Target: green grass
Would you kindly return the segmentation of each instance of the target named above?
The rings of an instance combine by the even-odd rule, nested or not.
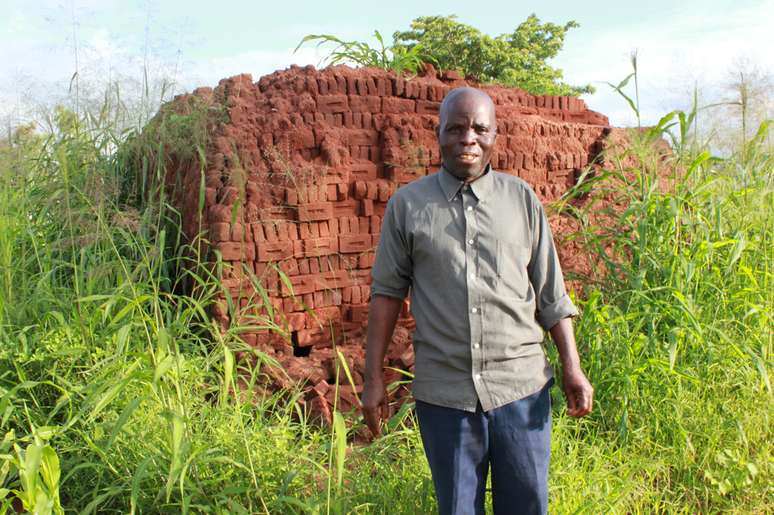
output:
[[[220,286],[207,267],[200,266],[195,246],[180,245],[174,210],[165,205],[163,194],[146,197],[133,189],[137,164],[118,151],[128,135],[113,133],[108,122],[95,118],[78,119],[62,110],[56,132],[45,135],[24,134],[0,148],[0,438],[0,513],[10,511],[14,497],[40,512],[72,512],[429,513],[435,509],[432,485],[411,411],[372,446],[354,446],[344,438],[362,423],[338,419],[332,432],[308,420],[296,401],[299,391],[270,392],[260,386],[270,359],[257,353],[251,367],[235,362],[241,328],[220,332],[206,314]],[[584,420],[569,419],[555,390],[551,513],[772,512],[771,350],[774,309],[774,207],[772,153],[758,138],[726,160],[715,159],[685,144],[678,123],[676,153],[663,164],[647,143],[648,134],[620,153],[608,155],[609,168],[578,188],[592,187],[586,210],[575,213],[586,225],[577,236],[609,271],[605,279],[589,283],[577,326],[580,351],[597,396],[594,413]],[[607,188],[626,200],[614,226],[593,226],[602,208],[593,199]],[[671,192],[656,189],[656,167],[681,171]]]

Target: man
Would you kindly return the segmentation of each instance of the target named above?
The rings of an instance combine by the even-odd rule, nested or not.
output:
[[[570,318],[578,313],[567,295],[548,222],[540,202],[523,180],[491,170],[489,164],[496,137],[495,105],[486,93],[469,87],[451,90],[441,105],[437,135],[443,162],[442,170],[399,189],[388,203],[374,267],[367,337],[366,372],[362,401],[365,420],[374,437],[380,434],[380,412],[384,402],[383,361],[403,301],[410,288],[416,325],[414,394],[420,431],[435,485],[440,513],[483,513],[486,480],[491,465],[494,513],[547,513],[547,486],[551,420],[549,389],[554,377],[541,343],[548,329],[558,349],[562,365],[562,384],[571,416],[581,417],[591,412],[593,391],[580,366]]]

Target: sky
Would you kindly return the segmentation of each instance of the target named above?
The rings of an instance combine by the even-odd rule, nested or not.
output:
[[[519,0],[479,2],[395,0],[389,2],[282,0],[225,1],[45,0],[4,0],[3,16],[0,20],[0,118],[12,124],[32,115],[36,108],[72,99],[76,82],[80,96],[99,95],[107,80],[122,81],[127,97],[140,89],[144,72],[152,80],[173,79],[174,92],[189,91],[198,86],[215,86],[220,79],[240,73],[251,73],[254,79],[293,64],[319,64],[326,52],[309,44],[294,54],[293,49],[306,34],[333,34],[343,39],[365,40],[375,44],[372,36],[374,29],[389,37],[396,30],[407,30],[412,19],[428,15],[457,15],[458,20],[493,36],[512,31],[533,12],[542,20],[562,24],[575,19],[581,26],[568,32],[563,49],[551,64],[563,70],[565,82],[578,85],[592,83],[598,92],[583,97],[591,108],[609,116],[612,124],[625,127],[636,124],[636,116],[622,98],[605,83],[617,83],[631,72],[630,55],[637,52],[642,123],[653,123],[672,109],[688,107],[693,87],[698,87],[705,102],[718,101],[728,94],[724,86],[740,63],[766,74],[774,73],[774,36],[770,26],[774,17],[774,0],[651,0],[647,2],[545,0],[541,1]]]

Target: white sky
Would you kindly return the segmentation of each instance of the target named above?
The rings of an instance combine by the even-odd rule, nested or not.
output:
[[[274,1],[233,2],[80,0],[40,1],[6,0],[5,16],[0,22],[0,114],[5,124],[30,117],[36,108],[72,99],[76,58],[81,96],[100,97],[106,81],[121,79],[125,101],[138,97],[145,67],[150,79],[173,78],[179,93],[203,85],[215,86],[220,78],[239,73],[252,73],[254,79],[292,64],[317,64],[322,54],[309,45],[293,55],[292,49],[308,33],[332,33],[346,39],[368,40],[375,28],[388,38],[396,30],[406,30],[411,20],[421,15],[458,14],[459,20],[492,35],[511,31],[533,11],[544,21],[560,23],[576,19],[582,26],[571,30],[554,65],[564,70],[568,84],[593,83],[599,92],[584,97],[591,107],[609,116],[614,125],[633,125],[636,119],[630,109],[604,82],[618,82],[631,72],[629,56],[635,49],[638,56],[642,121],[651,124],[671,109],[687,107],[695,83],[708,103],[719,98],[736,61],[744,60],[765,74],[774,71],[774,38],[771,27],[774,16],[774,0],[685,0],[681,2],[654,0],[646,3],[549,1],[489,2],[486,10],[474,11],[470,3],[456,0],[416,2],[393,0],[387,5],[346,0],[336,2]]]

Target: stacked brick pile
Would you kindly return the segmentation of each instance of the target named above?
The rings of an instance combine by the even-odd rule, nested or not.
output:
[[[436,171],[441,161],[434,134],[440,102],[452,88],[470,84],[451,72],[407,78],[386,71],[338,66],[322,70],[294,67],[261,78],[256,84],[248,74],[222,80],[216,89],[197,89],[193,95],[205,101],[211,111],[226,114],[221,119],[212,114],[212,137],[206,151],[206,163],[195,162],[167,172],[179,178],[176,201],[183,216],[183,230],[190,238],[201,228],[224,262],[223,283],[229,294],[222,297],[211,314],[225,327],[234,323],[262,327],[242,333],[243,341],[276,358],[285,368],[271,372],[274,382],[281,387],[300,380],[307,383],[307,398],[316,412],[328,419],[337,375],[341,384],[339,406],[345,410],[353,406],[362,381],[364,331],[368,312],[370,273],[386,203],[399,186]],[[597,158],[609,131],[607,117],[587,109],[583,101],[572,97],[532,96],[520,90],[486,86],[497,106],[498,142],[493,157],[494,168],[526,179],[544,201],[556,199],[575,183],[581,169]],[[406,303],[388,358],[390,368],[409,370],[414,362],[410,344],[411,317]],[[202,168],[204,172],[204,212],[198,217]],[[348,366],[355,388],[345,378],[337,350]],[[401,379],[398,371],[390,371],[389,381]]]

